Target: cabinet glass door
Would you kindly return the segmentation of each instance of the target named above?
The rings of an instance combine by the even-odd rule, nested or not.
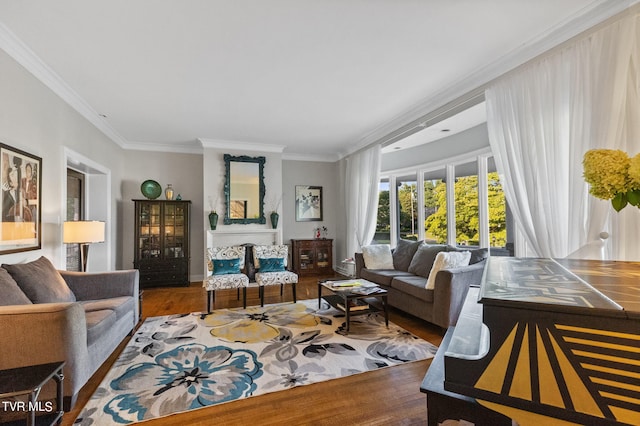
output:
[[[308,270],[313,269],[314,264],[315,260],[315,249],[300,249],[299,260],[300,265],[299,266],[301,270]]]
[[[160,257],[160,205],[156,203],[144,203],[141,205],[140,220],[139,240],[138,250],[140,250],[139,254],[139,258],[144,259],[156,258]]]
[[[329,267],[329,249],[325,247],[321,248],[317,248],[317,264],[318,268],[325,268]]]
[[[184,208],[175,204],[167,203],[164,207],[164,258],[179,258],[184,257],[184,251],[183,251],[185,235],[185,225]]]

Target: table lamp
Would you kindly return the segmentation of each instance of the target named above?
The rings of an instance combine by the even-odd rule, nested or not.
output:
[[[63,228],[63,242],[66,244],[80,244],[82,273],[86,271],[88,255],[89,244],[95,243],[104,242],[105,238],[105,222],[97,221],[65,221]]]

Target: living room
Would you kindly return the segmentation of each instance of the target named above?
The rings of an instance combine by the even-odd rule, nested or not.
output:
[[[394,145],[479,102],[488,84],[501,75],[563,45],[584,32],[595,31],[609,21],[638,14],[637,1],[577,1],[547,2],[536,9],[540,27],[533,25],[503,51],[494,51],[491,58],[470,63],[463,73],[439,69],[455,78],[438,80],[439,87],[394,86],[408,70],[371,76],[387,90],[384,97],[376,98],[377,93],[356,104],[349,97],[363,96],[363,91],[343,95],[336,82],[358,87],[360,75],[382,63],[375,45],[384,39],[385,18],[378,15],[366,34],[371,37],[371,46],[363,45],[360,51],[343,52],[336,63],[352,54],[360,57],[360,68],[331,81],[306,79],[288,73],[285,80],[300,82],[294,88],[276,85],[260,100],[251,96],[257,86],[271,84],[270,50],[254,46],[255,63],[243,59],[242,66],[261,70],[240,75],[247,81],[232,88],[239,102],[229,104],[227,115],[220,115],[221,107],[198,114],[203,122],[190,121],[190,110],[179,90],[191,93],[194,99],[215,97],[235,74],[218,63],[218,84],[205,90],[189,87],[190,74],[180,75],[181,84],[160,90],[165,74],[155,75],[165,63],[149,65],[147,83],[142,73],[125,82],[131,56],[138,52],[135,63],[157,58],[159,47],[147,36],[117,61],[110,60],[119,54],[72,40],[101,19],[87,18],[78,33],[61,31],[67,24],[64,7],[52,7],[50,15],[34,2],[6,2],[1,8],[0,94],[0,143],[42,159],[39,249],[2,254],[2,264],[24,263],[45,256],[59,269],[66,269],[66,247],[63,241],[63,224],[67,216],[66,169],[74,169],[87,175],[86,219],[105,221],[106,235],[103,243],[91,245],[88,271],[109,271],[133,268],[134,199],[141,199],[140,183],[150,179],[173,187],[183,200],[190,200],[192,212],[190,282],[204,281],[207,269],[204,255],[210,230],[208,216],[213,209],[221,214],[217,229],[251,233],[251,229],[270,229],[269,225],[224,225],[224,154],[265,156],[265,213],[279,212],[278,239],[286,243],[293,239],[313,239],[316,227],[325,226],[334,244],[334,271],[348,272],[341,260],[353,257],[346,196],[359,192],[347,178],[347,164],[350,156],[379,143],[387,148],[381,159],[380,178],[399,177],[460,162],[467,153],[473,158],[491,156],[488,125],[483,123],[428,144],[393,151]],[[322,187],[322,221],[296,221],[296,185]],[[170,120],[145,111],[135,100],[127,101],[129,84],[141,86],[150,86],[136,95],[153,103],[167,104],[176,121],[193,125],[188,139],[177,135]],[[301,98],[318,96],[304,85],[319,84],[332,98],[321,106],[330,110],[332,104],[348,104],[334,114],[332,122],[322,122],[320,111],[311,103],[299,103]],[[274,118],[271,128],[288,129],[288,116],[295,109],[307,110],[296,121],[295,131],[307,127],[308,131],[279,139],[283,132],[266,133],[267,125],[251,129],[261,115]],[[95,32],[115,39],[121,12],[83,6],[75,13],[108,14]],[[274,31],[285,19],[261,7],[251,13],[235,9],[237,19],[255,23],[262,12],[271,18],[260,28]],[[384,5],[397,21],[429,11],[413,3],[406,5],[412,12]],[[94,86],[88,83],[93,78],[118,96],[92,104]],[[92,53],[87,63],[56,67],[46,59],[65,65],[64,50],[76,51],[75,58]],[[637,252],[626,247],[611,250],[617,260],[638,260]],[[425,43],[414,42],[408,48],[412,53],[389,58],[398,68]],[[630,230],[639,229],[636,209],[628,206],[623,213]],[[311,12],[292,16],[299,24],[320,11],[332,15],[316,3]],[[540,247],[524,247],[524,237],[516,240],[516,255],[529,255]],[[589,244],[602,242],[583,238],[582,244],[562,248],[564,257]],[[45,41],[59,30],[62,35],[55,50]],[[233,39],[224,39],[240,57],[245,39],[240,39],[237,48]],[[380,105],[365,119],[359,109],[365,104]],[[339,63],[322,67],[321,74],[340,73]],[[367,7],[351,1],[350,19]],[[98,62],[103,71],[84,75],[91,62]],[[134,10],[122,25],[128,29],[136,25]],[[340,35],[349,34],[347,17],[340,20]],[[637,143],[630,142],[622,148],[634,156]],[[456,8],[452,16],[474,19]],[[272,43],[292,42],[286,33]],[[298,47],[306,56],[316,45]],[[555,19],[548,19],[552,7],[560,8]],[[410,93],[398,101],[388,93]],[[146,134],[129,121],[145,123]],[[492,15],[509,5],[499,1]],[[218,122],[215,135],[206,121]],[[334,39],[325,49],[336,48],[340,41]],[[191,24],[186,16],[177,21],[186,26]],[[629,140],[637,135],[628,124]],[[146,47],[155,53],[147,58],[143,52]],[[420,61],[421,73],[431,64]],[[117,89],[108,85],[119,76]],[[164,13],[171,10],[168,2],[161,7]],[[345,123],[352,119],[358,125],[350,128]],[[521,14],[516,26],[527,22]],[[514,10],[505,9],[503,20]],[[129,110],[137,110],[136,115],[127,116]],[[616,244],[613,236],[605,243]],[[328,29],[315,28],[322,35]],[[303,55],[295,65],[309,58]],[[297,145],[299,137],[307,146]],[[487,235],[481,246],[490,243]],[[616,227],[607,229],[614,236]],[[144,26],[154,27],[150,19]]]

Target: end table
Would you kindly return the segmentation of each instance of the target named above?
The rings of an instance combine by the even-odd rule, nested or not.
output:
[[[64,362],[50,363],[4,370],[0,370],[0,402],[4,411],[23,411],[27,413],[27,426],[36,425],[36,411],[48,411],[47,415],[38,418],[38,424],[59,424],[63,415],[63,372]],[[56,411],[53,411],[52,405],[37,400],[44,384],[52,379],[56,380],[57,386]],[[3,401],[7,399],[24,395],[28,395],[28,401]]]

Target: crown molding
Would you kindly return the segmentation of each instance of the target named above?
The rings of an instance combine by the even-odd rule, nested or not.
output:
[[[429,114],[440,109],[447,110],[457,103],[466,102],[484,90],[492,81],[537,57],[580,35],[588,30],[638,4],[640,0],[625,0],[621,1],[597,0],[585,7],[577,14],[559,23],[555,26],[497,60],[460,79],[438,93],[375,128],[347,150],[343,156],[347,156],[376,143],[387,143],[401,132],[409,134],[418,130],[417,128],[426,120],[434,119]],[[442,114],[445,119],[447,114]]]
[[[318,155],[295,153],[283,153],[282,159],[290,161],[299,161],[322,162],[329,162],[331,163],[339,161],[342,157],[337,154],[331,155],[332,154],[322,155]]]
[[[204,149],[229,149],[245,151],[265,152],[276,153],[282,153],[286,147],[285,145],[266,144],[251,142],[246,142],[231,140],[200,138],[199,138],[198,139]]]
[[[51,90],[120,147],[125,148],[128,142],[107,122],[70,86],[52,69],[44,62],[6,26],[0,21],[0,48],[3,50],[46,86]]]
[[[126,147],[123,149],[130,150],[161,152],[174,153],[197,154],[202,155],[203,151],[202,146],[195,140],[191,142],[179,143],[158,143],[136,142],[132,141],[127,143]]]

